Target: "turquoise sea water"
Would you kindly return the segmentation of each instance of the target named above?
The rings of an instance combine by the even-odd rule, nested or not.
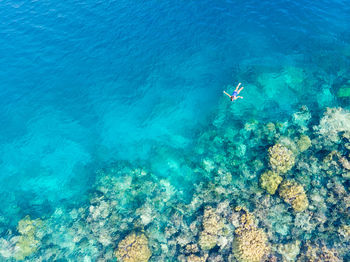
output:
[[[271,259],[282,261],[283,253],[278,245],[301,242],[295,259],[311,259],[306,250],[312,245],[317,257],[336,250],[340,259],[349,260],[350,211],[349,172],[350,106],[350,9],[347,1],[187,1],[183,2],[79,1],[64,2],[0,0],[0,127],[0,260],[61,261],[113,261],[118,244],[133,231],[142,232],[147,237],[152,261],[190,261],[190,255],[213,261],[241,261],[232,245],[239,236],[234,231],[238,226],[228,221],[237,205],[245,206],[255,217],[259,227],[267,233]],[[309,202],[308,209],[298,214],[279,192],[271,196],[261,188],[260,178],[264,172],[274,168],[269,159],[269,150],[276,144],[281,144],[293,153],[294,163],[282,179],[290,179],[302,185]],[[214,247],[206,249],[200,240],[205,231],[205,209],[212,206],[230,229],[228,234],[219,233]],[[237,82],[242,82],[244,99],[232,103],[221,91],[232,92]],[[303,152],[298,142],[303,135],[310,137],[311,145]],[[343,107],[340,111],[331,111],[320,122],[327,107]],[[198,250],[186,251],[187,244],[197,245]],[[24,221],[27,229],[22,230],[19,221]],[[331,158],[331,164],[321,164]],[[322,247],[328,250],[320,255]]]

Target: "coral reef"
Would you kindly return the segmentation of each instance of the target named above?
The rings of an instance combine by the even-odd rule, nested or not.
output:
[[[152,255],[150,250],[148,246],[148,241],[147,237],[143,234],[137,234],[134,232],[125,237],[122,241],[119,242],[117,250],[115,252],[115,256],[117,257],[118,261],[129,262],[147,262],[151,256]]]
[[[233,253],[237,260],[243,262],[259,262],[266,258],[269,253],[270,249],[268,245],[267,236],[263,230],[256,227],[254,221],[253,217],[245,208],[239,207],[235,210],[241,213],[239,221],[241,222],[238,227],[235,231],[235,237],[232,248],[233,249]]]
[[[340,156],[339,161],[345,169],[350,170],[350,162],[347,158],[343,157],[341,157]]]
[[[330,146],[334,143],[340,143],[340,132],[350,132],[350,112],[342,108],[327,108],[326,112],[320,121],[320,124],[314,128],[320,136],[322,136],[325,142],[325,145]]]
[[[192,151],[173,154],[162,148],[157,154],[163,155],[161,168],[155,164],[141,163],[137,166],[130,162],[122,161],[111,163],[96,171],[95,183],[91,187],[89,197],[83,205],[59,206],[46,218],[32,220],[28,216],[8,230],[3,226],[4,218],[0,216],[0,260],[8,261],[19,260],[37,260],[48,261],[75,260],[77,256],[86,261],[143,261],[190,261],[194,262],[209,261],[287,261],[349,261],[350,253],[350,190],[349,186],[350,172],[350,135],[347,122],[348,112],[344,109],[329,109],[314,130],[308,127],[315,125],[318,116],[312,116],[305,106],[290,119],[282,122],[268,122],[252,120],[233,127],[230,121],[209,127],[201,133]],[[335,118],[340,118],[339,124]],[[231,119],[229,114],[224,116]]]
[[[343,237],[345,241],[350,241],[350,225],[342,225],[338,230],[339,234]]]
[[[315,243],[307,242],[305,246],[306,250],[298,259],[297,261],[300,262],[306,261],[313,262],[339,262],[343,261],[338,255],[336,251],[333,249],[329,249],[323,244],[319,244]]]
[[[283,239],[288,240],[291,234],[291,229],[293,226],[293,220],[291,215],[288,211],[286,205],[276,202],[280,199],[275,199],[273,205],[265,207],[266,213],[263,217],[259,216],[260,220],[263,221],[264,226],[267,230],[270,236],[275,235],[279,235],[279,239]],[[262,205],[261,209],[264,208]],[[262,213],[262,211],[259,212]]]
[[[289,262],[296,261],[296,259],[300,252],[300,248],[301,242],[298,240],[296,240],[296,241],[284,244],[282,244],[278,245],[277,250],[278,253],[282,255],[283,259],[283,261]]]
[[[261,229],[254,228],[254,229],[247,230],[238,234],[234,242],[233,247],[233,251],[238,261],[245,262],[257,262],[262,261],[264,257],[268,253],[268,249],[266,243],[267,241],[267,237],[264,231]]]
[[[309,202],[303,187],[294,181],[290,180],[286,180],[281,183],[279,190],[279,194],[284,200],[286,202],[292,205],[294,211],[299,212],[306,210],[308,206]]]
[[[178,261],[191,262],[203,262],[207,261],[208,254],[206,254],[203,256],[202,257],[191,254],[192,255],[186,256],[188,257],[183,256],[179,256],[178,259]]]
[[[26,216],[26,217],[19,221],[18,224],[17,229],[20,234],[21,234],[19,237],[15,247],[15,251],[14,258],[18,260],[22,260],[33,253],[38,249],[40,243],[40,239],[37,235],[39,229],[43,226],[43,222],[39,219],[31,220],[29,216]]]
[[[304,152],[305,151],[311,147],[311,141],[309,137],[305,135],[301,135],[299,139],[297,141],[297,145],[300,152]]]
[[[308,125],[310,121],[311,117],[311,115],[307,107],[306,106],[302,106],[299,111],[293,114],[292,117],[292,123],[297,126],[302,133],[305,133],[308,129]]]
[[[274,170],[279,173],[285,173],[287,172],[294,166],[295,160],[293,153],[289,149],[284,146],[280,144],[276,144],[268,149],[269,155],[269,161],[272,168]]]
[[[214,209],[211,207],[206,207],[204,211],[202,226],[203,226],[203,231],[200,233],[199,238],[199,244],[202,250],[209,250],[213,248],[217,243],[219,235],[222,234],[222,231],[224,227],[224,223],[222,218],[217,214],[216,214]]]
[[[279,185],[282,181],[283,180],[281,176],[277,175],[279,174],[270,170],[263,173],[260,178],[260,183],[262,188],[266,190],[269,194],[275,194],[276,191]]]

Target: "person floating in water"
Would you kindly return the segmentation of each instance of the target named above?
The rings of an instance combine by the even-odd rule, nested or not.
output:
[[[239,98],[243,99],[243,97],[242,96],[238,96],[241,91],[242,91],[244,87],[239,88],[241,84],[242,83],[239,83],[236,88],[234,92],[233,91],[232,95],[228,94],[226,91],[222,91],[225,92],[223,93],[230,97],[231,101],[233,101]]]

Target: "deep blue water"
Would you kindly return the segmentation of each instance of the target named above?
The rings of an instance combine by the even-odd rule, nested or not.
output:
[[[350,6],[348,1],[122,1],[16,1],[2,0],[0,4],[0,183],[0,194],[2,223],[16,225],[17,221],[28,213],[36,217],[47,215],[57,206],[70,204],[84,200],[94,178],[94,171],[106,162],[118,159],[135,160],[151,160],[156,147],[166,146],[186,150],[223,98],[222,90],[241,81],[245,87],[244,99],[235,104],[232,110],[238,121],[249,119],[277,120],[293,113],[300,104],[307,104],[311,111],[343,103],[334,96],[338,83],[334,80],[341,70],[349,65],[350,23]],[[283,71],[287,67],[297,67],[329,75],[329,79],[323,79],[304,88],[288,89],[278,84],[268,89],[261,89],[248,81],[257,73]],[[153,166],[161,173],[167,160],[158,156]]]

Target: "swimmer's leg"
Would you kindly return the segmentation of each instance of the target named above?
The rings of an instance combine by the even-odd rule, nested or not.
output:
[[[237,91],[241,84],[242,83],[239,83],[236,88],[235,91]]]
[[[244,88],[245,87],[241,87],[237,92],[239,94]]]

